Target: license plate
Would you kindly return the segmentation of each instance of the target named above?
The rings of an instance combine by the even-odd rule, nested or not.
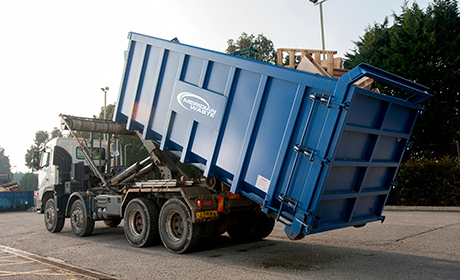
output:
[[[215,211],[209,211],[197,212],[196,214],[196,218],[199,219],[203,219],[207,218],[218,217],[218,212],[214,210]]]

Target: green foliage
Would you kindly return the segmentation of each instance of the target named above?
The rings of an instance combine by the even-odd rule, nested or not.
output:
[[[36,132],[34,141],[34,145],[30,145],[32,146],[26,151],[25,158],[25,164],[28,168],[33,169],[33,162],[34,154],[35,152],[39,152],[40,146],[48,141],[49,139],[50,134],[48,132],[40,130]],[[54,132],[55,135],[56,134],[55,130],[57,130],[57,128],[56,127],[53,131],[52,136]]]
[[[458,80],[460,69],[460,21],[457,0],[436,0],[423,11],[415,2],[410,8],[406,1],[400,14],[393,13],[394,23],[390,26],[387,18],[381,25],[377,23],[366,28],[364,36],[354,43],[356,47],[354,51],[346,54],[345,67],[350,69],[362,62],[370,64],[424,85],[430,88],[429,93],[435,95],[425,103],[427,109],[418,119],[412,138],[414,145],[410,152],[410,157],[415,158],[432,157],[438,159],[455,151],[443,149],[447,146],[460,139],[460,95],[460,84]],[[408,97],[407,93],[379,85],[381,91],[386,94],[404,98]]]
[[[19,183],[19,185],[20,189],[24,191],[37,190],[38,188],[38,175],[31,172],[30,172],[23,174],[23,175]]]
[[[63,137],[63,133],[62,135],[61,129],[60,131],[57,127],[54,127],[53,131],[51,133],[51,139],[61,137]]]
[[[396,178],[398,182],[397,188],[391,191],[387,204],[392,205],[417,206],[460,206],[460,169],[458,165],[458,161],[452,157],[446,156],[439,160],[429,159],[412,159],[401,165]]]
[[[239,51],[251,47],[255,47],[258,52],[258,60],[264,62],[274,64],[276,63],[277,55],[273,42],[262,34],[258,34],[256,38],[253,34],[249,35],[247,33],[243,32],[237,40],[231,39],[227,41],[228,46],[225,52],[228,53],[234,53],[235,51]]]
[[[6,154],[5,156],[5,152],[4,148],[0,146],[0,174],[10,174],[11,172],[11,167],[10,163],[9,158]]]

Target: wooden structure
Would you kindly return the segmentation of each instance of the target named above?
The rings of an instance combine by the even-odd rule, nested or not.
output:
[[[338,78],[349,71],[343,68],[343,63],[342,58],[333,58],[337,51],[304,49],[295,49],[281,48],[277,50],[277,65],[286,67],[298,70],[330,77]],[[371,78],[364,77],[354,84],[359,87],[370,89],[373,81]],[[289,65],[283,65],[284,53],[289,54]],[[321,61],[321,55],[323,55],[327,58]]]

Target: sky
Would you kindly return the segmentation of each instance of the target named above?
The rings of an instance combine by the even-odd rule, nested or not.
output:
[[[249,34],[263,34],[274,43],[275,48],[292,48],[321,49],[319,9],[308,0],[236,0],[230,1],[208,0],[133,0],[129,1],[111,0],[82,0],[78,1],[64,0],[14,0],[16,1],[0,1],[0,145],[9,157],[13,172],[28,172],[24,159],[27,149],[32,146],[37,131],[42,130],[50,132],[60,125],[59,113],[87,117],[98,115],[104,105],[104,94],[101,88],[108,87],[107,104],[113,103],[117,100],[124,62],[124,53],[128,45],[127,35],[130,31],[169,40],[176,36],[182,43],[221,52],[226,51],[228,39],[237,39],[243,31]],[[323,12],[326,49],[339,51],[335,57],[342,57],[354,48],[353,42],[363,35],[367,26],[382,22],[387,15],[392,23],[392,12],[400,13],[404,0],[329,0],[323,3]],[[424,8],[434,1],[417,0],[419,7]],[[415,1],[409,0],[409,6]]]

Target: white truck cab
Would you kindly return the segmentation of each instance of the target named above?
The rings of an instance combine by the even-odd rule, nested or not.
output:
[[[37,212],[43,213],[44,205],[48,199],[54,196],[54,192],[55,186],[62,184],[66,181],[71,180],[71,168],[73,164],[80,162],[87,166],[83,153],[77,141],[71,138],[55,138],[47,142],[40,152],[40,156],[38,170],[38,185],[37,208]],[[94,165],[102,171],[107,162],[106,151],[107,141],[94,141],[92,149],[90,147],[90,152],[92,155]]]

